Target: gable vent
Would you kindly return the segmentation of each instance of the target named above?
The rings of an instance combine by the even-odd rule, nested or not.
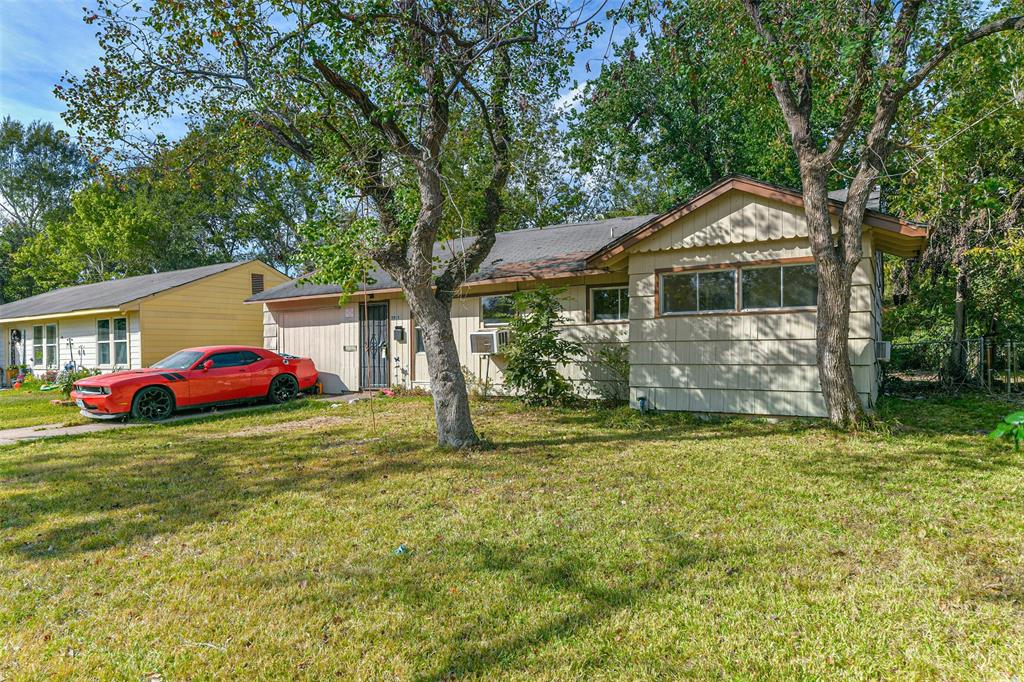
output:
[[[257,273],[251,273],[251,293],[254,295],[263,292],[265,287],[264,282],[264,275]]]

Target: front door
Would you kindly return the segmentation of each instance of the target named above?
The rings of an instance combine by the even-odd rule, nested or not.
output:
[[[360,389],[384,388],[389,386],[389,338],[389,308],[387,302],[360,304]]]

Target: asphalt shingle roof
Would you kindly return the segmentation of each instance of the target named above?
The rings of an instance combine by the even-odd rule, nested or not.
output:
[[[5,304],[0,305],[0,320],[54,314],[59,314],[92,309],[112,308],[217,274],[243,264],[239,262],[230,262],[195,268],[137,276],[59,289]]]
[[[500,232],[489,255],[478,271],[467,278],[467,283],[512,277],[524,277],[585,270],[587,258],[602,247],[655,217],[651,214],[608,219],[588,222],[559,224],[541,228]],[[343,293],[340,286],[316,284],[299,279],[267,290],[248,299],[253,302]],[[443,265],[456,252],[461,252],[471,244],[475,237],[435,243],[434,254]],[[369,291],[395,288],[399,285],[386,273],[378,269],[370,274],[365,289]]]

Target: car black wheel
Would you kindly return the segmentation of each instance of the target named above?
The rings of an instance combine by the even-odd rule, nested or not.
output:
[[[145,388],[138,392],[133,401],[132,414],[134,418],[150,421],[159,421],[170,417],[174,410],[174,402],[173,397],[169,391],[163,388],[154,386]]]
[[[283,374],[274,378],[270,386],[268,397],[272,403],[280,404],[288,401],[294,398],[298,395],[299,389],[298,383],[295,377],[289,374]]]

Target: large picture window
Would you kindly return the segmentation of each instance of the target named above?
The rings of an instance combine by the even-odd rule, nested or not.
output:
[[[627,320],[629,304],[628,287],[624,286],[600,287],[591,289],[591,315],[592,321],[614,321]]]
[[[481,319],[484,326],[499,326],[508,324],[514,313],[513,298],[511,295],[493,295],[481,297]]]
[[[736,306],[736,271],[732,269],[688,273],[670,273],[661,275],[660,289],[661,293],[660,309],[663,314],[735,310]]]
[[[817,289],[816,267],[813,263],[800,265],[747,268],[742,269],[742,309],[765,309],[785,307],[808,307],[816,305]]]

